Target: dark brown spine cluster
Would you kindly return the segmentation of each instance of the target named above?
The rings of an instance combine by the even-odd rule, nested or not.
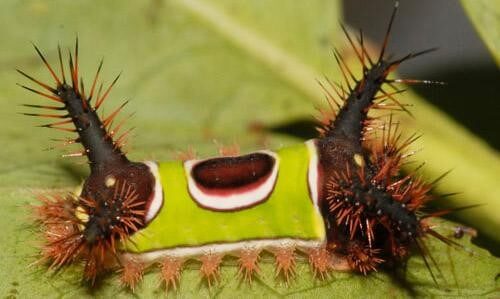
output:
[[[385,261],[401,261],[406,258],[412,245],[416,244],[419,238],[424,236],[428,229],[422,220],[417,214],[425,203],[431,199],[429,192],[432,186],[423,182],[413,174],[401,175],[400,169],[403,158],[402,150],[415,139],[410,138],[398,145],[394,143],[401,135],[393,138],[390,134],[388,140],[383,139],[382,144],[364,145],[363,154],[354,157],[354,163],[346,163],[345,167],[333,172],[332,176],[328,177],[325,186],[324,210],[329,214],[331,228],[335,231],[333,241],[339,249],[349,256],[353,263],[361,272],[366,273],[371,270],[376,270],[376,266]]]
[[[396,124],[392,121],[392,116],[382,125],[383,129],[374,131],[383,135],[378,141],[371,141],[365,136],[372,123],[382,121],[368,116],[369,110],[378,108],[408,111],[394,96],[404,91],[397,88],[393,83],[428,83],[428,81],[410,80],[391,80],[386,77],[403,62],[434,50],[431,49],[409,54],[400,59],[389,61],[384,56],[397,8],[396,3],[378,59],[373,61],[363,45],[363,36],[360,34],[357,46],[345,28],[343,29],[362,66],[362,76],[357,80],[336,50],[335,57],[344,76],[344,83],[336,84],[329,82],[329,88],[322,85],[332,105],[338,105],[338,110],[334,116],[324,121],[320,130],[321,138],[317,140],[320,179],[319,188],[319,200],[328,235],[328,247],[334,251],[345,255],[353,268],[365,274],[378,269],[380,264],[401,262],[408,256],[412,247],[420,248],[426,262],[427,251],[422,238],[428,234],[450,243],[445,239],[426,225],[425,219],[436,214],[423,215],[422,206],[431,199],[430,192],[432,185],[423,182],[414,174],[402,175],[401,166],[409,146],[417,137],[413,136],[403,140]],[[393,88],[394,92],[385,91],[386,86]]]
[[[64,145],[81,143],[84,149],[64,156],[87,156],[90,168],[90,176],[85,180],[81,194],[77,196],[59,196],[42,198],[42,205],[36,209],[36,217],[41,221],[46,239],[46,243],[42,250],[44,259],[50,261],[52,266],[56,268],[80,259],[85,261],[85,277],[93,283],[97,275],[103,271],[108,259],[113,259],[117,252],[116,243],[124,241],[133,233],[145,225],[145,212],[147,204],[153,193],[154,178],[146,164],[130,162],[120,148],[125,144],[129,130],[117,135],[126,118],[114,125],[114,121],[126,102],[101,120],[96,113],[108,96],[118,77],[103,91],[102,84],[97,88],[102,63],[100,63],[88,95],[86,94],[83,80],[79,79],[78,44],[77,39],[74,54],[69,53],[69,82],[67,81],[60,48],[58,48],[60,71],[58,76],[36,45],[35,49],[55,82],[55,88],[20,71],[20,73],[41,87],[45,91],[39,91],[23,85],[22,87],[57,103],[61,106],[31,105],[24,105],[32,108],[66,112],[62,114],[28,113],[25,115],[59,119],[58,121],[41,126],[71,132],[76,132],[78,136],[73,139],[64,140]]]

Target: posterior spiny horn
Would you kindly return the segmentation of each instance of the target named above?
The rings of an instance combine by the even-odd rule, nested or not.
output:
[[[419,56],[435,51],[438,48],[431,48],[409,54],[396,60],[390,60],[385,57],[390,35],[399,5],[398,1],[396,1],[387,27],[382,46],[375,62],[371,59],[364,45],[362,31],[360,33],[356,44],[344,25],[340,25],[349,43],[361,64],[363,70],[361,78],[357,79],[353,74],[338,50],[334,49],[334,56],[343,77],[344,84],[332,83],[327,79],[328,84],[333,92],[328,91],[323,84],[319,84],[326,94],[328,101],[338,104],[338,99],[345,104],[340,107],[333,117],[320,128],[322,136],[349,139],[356,144],[357,150],[360,150],[366,123],[369,119],[367,115],[370,109],[384,109],[406,111],[411,117],[411,113],[407,108],[408,104],[403,104],[394,96],[405,91],[395,87],[393,83],[422,84],[442,84],[444,83],[427,80],[399,79],[390,79],[386,78],[402,63]],[[394,88],[395,92],[388,92],[382,87],[386,84]],[[338,98],[332,95],[337,94]],[[382,103],[386,101],[391,103]]]

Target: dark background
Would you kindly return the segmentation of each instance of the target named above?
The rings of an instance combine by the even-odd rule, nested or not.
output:
[[[497,150],[500,149],[500,140],[498,131],[500,127],[500,72],[493,59],[475,30],[458,0],[421,0],[417,1],[401,0],[391,38],[394,43],[390,43],[389,52],[402,53],[433,47],[439,47],[438,51],[426,55],[424,59],[417,59],[406,62],[399,68],[399,73],[402,78],[413,78],[439,80],[447,83],[445,87],[418,85],[413,88],[426,99],[446,112]],[[345,22],[354,28],[361,28],[370,39],[378,42],[382,41],[386,25],[380,20],[389,20],[391,10],[381,8],[392,7],[394,0],[344,0],[343,6]]]

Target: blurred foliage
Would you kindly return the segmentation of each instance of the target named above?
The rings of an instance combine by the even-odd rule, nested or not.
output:
[[[460,0],[466,12],[480,35],[496,61],[496,63],[500,66],[500,1],[482,0],[477,0],[473,1],[467,0]]]
[[[77,297],[94,295],[98,297],[126,297],[130,295],[111,277],[93,292],[79,283],[80,272],[73,268],[53,276],[47,274],[44,267],[27,267],[36,260],[36,229],[30,226],[28,205],[35,201],[27,188],[37,191],[76,186],[86,174],[85,165],[54,157],[61,150],[46,151],[40,150],[55,145],[48,140],[65,136],[57,131],[31,128],[43,122],[39,119],[32,119],[15,114],[26,110],[17,105],[44,100],[15,86],[15,82],[26,83],[13,69],[18,68],[45,80],[50,78],[27,41],[32,41],[45,51],[49,60],[55,62],[57,44],[70,45],[77,34],[80,40],[81,70],[85,79],[93,75],[101,55],[105,56],[104,78],[108,83],[121,69],[125,72],[111,95],[115,99],[132,99],[130,106],[138,112],[128,124],[138,129],[132,143],[130,158],[137,160],[149,159],[166,160],[191,146],[203,156],[215,154],[218,149],[213,140],[223,144],[238,143],[244,151],[266,147],[277,148],[302,141],[289,135],[255,130],[260,127],[286,127],[315,114],[314,105],[325,107],[324,97],[315,80],[322,74],[335,79],[340,78],[330,53],[331,44],[345,44],[337,23],[339,6],[331,0],[298,1],[165,0],[134,2],[119,5],[111,2],[73,1],[11,0],[0,3],[0,23],[3,41],[0,51],[0,133],[2,144],[0,155],[4,161],[0,167],[0,198],[3,204],[0,220],[3,230],[0,246],[0,292],[11,297]],[[429,239],[429,245],[447,281],[436,289],[420,257],[416,256],[409,261],[406,281],[382,272],[368,277],[338,273],[325,282],[313,281],[305,263],[300,263],[297,280],[289,287],[275,281],[271,264],[263,265],[262,278],[250,287],[234,279],[236,269],[232,266],[224,267],[220,285],[210,290],[202,284],[195,269],[185,270],[179,296],[209,295],[225,297],[248,296],[341,296],[347,293],[353,296],[456,295],[485,295],[495,291],[499,260],[464,240],[463,245],[477,253],[472,257],[465,251],[452,249]],[[401,100],[412,105],[413,118],[401,115],[405,131],[424,134],[414,148],[426,147],[414,159],[427,162],[422,175],[432,180],[451,168],[454,172],[439,185],[440,192],[461,191],[459,204],[487,203],[487,205],[461,213],[483,232],[497,238],[500,163],[497,154],[460,126],[409,91]],[[152,298],[164,292],[158,286],[157,270],[147,275],[137,294]],[[444,234],[450,235],[453,227],[449,224],[441,226]],[[105,112],[118,101],[110,100]],[[352,56],[347,48],[343,50],[347,57]]]

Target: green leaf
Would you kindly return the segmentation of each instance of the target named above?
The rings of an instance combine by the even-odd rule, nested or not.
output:
[[[123,74],[107,105],[108,110],[121,99],[133,99],[130,110],[137,110],[135,117],[127,124],[137,128],[131,151],[131,158],[137,160],[149,159],[164,160],[174,158],[175,152],[192,146],[202,155],[216,154],[214,139],[223,144],[239,143],[244,151],[268,146],[274,148],[301,141],[285,135],[254,133],[250,128],[256,125],[279,125],[314,115],[314,105],[324,105],[322,92],[314,80],[325,74],[334,79],[339,77],[330,54],[331,44],[343,44],[336,16],[340,10],[335,1],[325,0],[300,1],[222,1],[181,0],[117,3],[82,1],[11,0],[0,3],[0,20],[3,42],[0,52],[0,131],[2,143],[0,155],[3,159],[0,169],[0,224],[3,230],[0,245],[0,292],[6,297],[132,297],[129,292],[120,287],[115,276],[106,279],[101,287],[93,291],[80,284],[81,269],[74,267],[52,275],[42,265],[28,266],[37,260],[38,235],[31,223],[28,205],[35,201],[31,190],[51,190],[57,188],[75,188],[87,174],[86,166],[56,157],[61,150],[43,151],[54,144],[48,140],[67,136],[58,132],[32,127],[45,121],[17,115],[25,110],[18,104],[46,101],[14,85],[27,82],[14,71],[16,67],[45,80],[50,78],[27,41],[32,40],[46,53],[49,60],[55,63],[57,43],[71,47],[76,34],[80,39],[81,69],[88,86],[101,57],[106,56],[103,77],[108,83],[123,69]],[[294,296],[394,296],[429,295],[494,296],[499,260],[464,240],[460,242],[476,253],[473,257],[463,250],[454,250],[430,239],[429,245],[447,281],[438,288],[434,286],[421,258],[415,256],[410,260],[407,273],[410,290],[383,272],[366,277],[345,273],[336,273],[326,282],[313,281],[306,263],[300,263],[297,280],[287,287],[275,280],[272,264],[264,262],[261,279],[249,287],[235,279],[236,268],[230,265],[223,268],[221,284],[209,290],[201,282],[194,263],[184,272],[178,297],[207,296],[235,297],[263,296],[267,297]],[[497,154],[444,115],[412,94],[404,95],[404,101],[413,104],[415,119],[405,119],[406,127],[424,133],[421,143],[425,148],[416,159],[427,162],[425,175],[432,178],[453,167],[453,173],[441,186],[446,192],[465,191],[460,196],[460,206],[479,200],[489,205],[466,213],[481,216],[473,220],[474,226],[496,235],[500,168]],[[158,270],[147,274],[136,295],[143,297],[156,297],[164,292],[158,285]],[[447,237],[451,233],[450,224],[441,227]]]
[[[310,269],[304,259],[299,260],[296,278],[288,285],[274,276],[274,266],[271,258],[264,257],[261,266],[261,275],[250,285],[238,279],[237,270],[234,260],[228,260],[222,269],[220,283],[209,289],[199,276],[199,264],[193,262],[188,264],[182,275],[181,283],[177,292],[168,292],[183,298],[215,296],[222,298],[249,297],[262,297],[273,298],[286,296],[295,297],[381,297],[432,296],[493,297],[498,296],[498,285],[495,278],[500,268],[500,260],[491,256],[488,252],[472,245],[468,237],[462,239],[457,241],[466,249],[455,249],[431,238],[426,242],[446,281],[439,279],[440,286],[436,287],[423,261],[418,255],[414,255],[408,262],[407,270],[391,275],[381,272],[365,276],[348,273],[335,273],[328,279],[324,281],[313,279]],[[81,267],[73,266],[58,273],[49,272],[44,266],[35,264],[38,258],[35,246],[39,239],[33,236],[38,232],[35,226],[29,224],[29,205],[34,202],[32,192],[13,188],[1,188],[4,203],[0,223],[4,233],[0,245],[2,256],[0,260],[0,292],[7,298],[84,298],[94,296],[101,298],[119,298],[134,297],[131,292],[120,286],[117,275],[108,276],[97,289],[93,290],[81,283]],[[156,267],[146,274],[135,295],[145,298],[155,298],[166,293],[159,285],[159,271]],[[446,236],[451,236],[455,226],[450,223],[436,222],[441,233]]]
[[[500,65],[500,2],[488,0],[476,0],[474,1],[462,0],[462,5],[472,22],[496,61],[497,65]]]

